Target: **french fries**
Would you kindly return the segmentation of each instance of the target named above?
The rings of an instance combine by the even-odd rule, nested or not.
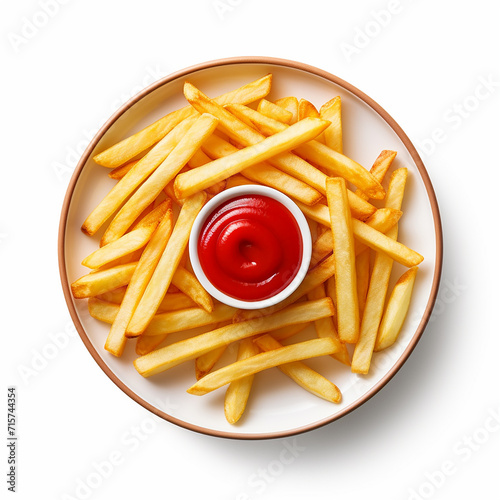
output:
[[[215,101],[210,99],[188,82],[184,87],[185,96],[198,111],[210,113],[219,119],[219,124],[218,128],[228,135],[231,140],[240,145],[246,147],[258,144],[264,140],[265,136],[258,132],[235,115],[233,108],[235,104],[227,105],[225,108],[218,105]],[[312,187],[318,190],[324,190],[326,177],[324,173],[296,155],[286,152],[268,159],[270,163],[277,168],[307,183]],[[285,130],[286,126],[284,124],[281,131]]]
[[[401,276],[394,287],[388,302],[378,333],[375,346],[375,351],[379,351],[391,346],[395,342],[405,320],[409,307],[414,284],[418,267],[412,267]]]
[[[298,155],[306,160],[318,165],[326,170],[333,175],[341,176],[358,187],[375,199],[382,199],[385,194],[383,187],[372,174],[360,165],[351,159],[333,150],[324,144],[313,140],[294,149]],[[272,135],[286,130],[288,126],[278,120],[276,116],[270,117],[262,114],[250,108],[242,106],[232,105],[230,109],[237,110],[241,112],[245,112],[247,117],[251,119],[261,133],[265,135]]]
[[[277,365],[280,370],[299,385],[311,393],[330,402],[339,403],[341,399],[341,393],[337,386],[327,379],[300,361],[293,361],[291,362],[281,363]],[[263,335],[255,339],[255,343],[264,351],[270,351],[282,349],[283,347],[272,335]],[[334,351],[331,355],[335,355]]]
[[[220,158],[194,170],[179,175],[175,180],[174,188],[178,198],[185,198],[206,188],[227,177],[279,154],[293,148],[297,145],[308,141],[317,136],[327,126],[329,122],[310,118],[297,123],[285,131],[274,135],[253,146],[248,147],[225,157]]]
[[[304,182],[272,166],[265,162],[261,162],[245,169],[241,171],[241,174],[254,183],[260,183],[272,187],[309,206],[316,204],[322,197],[321,193]],[[202,148],[211,158],[216,159],[235,153],[239,149],[217,136],[214,135],[203,144]]]
[[[137,266],[137,262],[133,262],[128,264],[119,265],[110,269],[94,272],[86,275],[80,278],[71,284],[72,293],[75,298],[87,298],[99,295],[116,289],[128,284]]]
[[[159,143],[145,156],[131,168],[131,170],[121,179],[92,212],[87,218],[82,226],[82,230],[89,235],[94,235],[100,228],[122,204],[158,167],[169,155],[194,122],[194,118],[180,123]]]
[[[368,373],[383,311],[393,264],[391,257],[382,252],[377,252],[372,270],[363,313],[359,341],[354,350],[351,368],[353,372],[364,374]],[[386,203],[387,207],[397,209],[401,208],[407,176],[407,169],[398,169],[392,175],[388,190]],[[390,241],[396,241],[398,229],[395,225],[389,231],[386,237]]]
[[[278,116],[280,121],[289,125],[297,121],[297,117],[294,112],[290,111],[284,107],[282,107],[265,99],[260,99],[257,109],[260,113],[266,114],[268,113],[272,113]],[[316,117],[319,118],[319,115]]]
[[[341,100],[340,96],[336,96],[322,106],[319,113],[320,117],[331,122],[331,124],[324,132],[325,143],[328,147],[337,152],[343,154],[342,126],[341,111]]]
[[[224,400],[224,411],[226,419],[230,424],[235,424],[242,416],[247,404],[253,382],[254,374],[251,374],[244,377],[232,381],[227,388]],[[241,361],[252,357],[259,353],[259,349],[251,338],[240,340],[237,360]]]
[[[142,211],[154,200],[185,165],[207,137],[211,135],[217,125],[217,121],[212,115],[204,114],[197,119],[163,162],[130,198],[121,209],[108,227],[103,236],[101,242],[103,246],[115,240],[125,233]],[[182,199],[188,196],[177,196]]]
[[[173,228],[173,218],[172,211],[170,208],[165,214],[150,242],[144,251],[135,269],[127,288],[117,314],[113,321],[112,325],[105,344],[105,349],[112,354],[118,357],[122,355],[126,341],[126,328],[148,284],[169,239]]]
[[[201,285],[196,276],[184,268],[178,267],[172,278],[172,284],[201,307],[208,312],[212,312],[214,306],[212,298]]]
[[[94,161],[100,165],[111,168],[115,168],[130,160],[140,153],[159,141],[178,124],[188,118],[196,115],[195,111],[190,105],[165,116],[151,125],[100,153],[94,156]],[[217,97],[215,101],[219,104],[223,105],[230,102],[238,102],[244,104],[248,104],[265,96],[270,92],[272,75],[269,74],[240,88]]]
[[[314,324],[318,338],[324,338],[328,337],[333,339],[338,348],[336,352],[332,354],[333,357],[346,365],[350,365],[349,353],[348,352],[345,343],[341,342],[340,340],[334,324],[333,317],[327,317],[315,321]],[[325,290],[324,284],[322,283],[307,294],[309,300],[318,300],[327,297]],[[275,333],[272,337],[276,338]]]
[[[272,367],[279,366],[287,368],[289,373],[293,373],[297,379],[299,370],[296,365],[291,367],[286,365],[300,360],[331,354],[335,351],[336,347],[332,339],[327,338],[306,341],[293,345],[282,347],[258,354],[249,358],[240,360],[232,364],[222,368],[205,376],[188,389],[188,393],[196,395],[203,395],[227,384],[231,382],[256,373]],[[301,381],[303,385],[306,385],[304,380],[306,377],[302,374]],[[320,392],[316,387],[316,392]]]
[[[103,348],[114,356],[121,356],[129,343],[135,341],[135,370],[146,378],[191,360],[197,382],[186,391],[201,396],[228,384],[224,400],[224,414],[228,423],[237,424],[250,402],[254,375],[275,366],[308,392],[336,404],[342,400],[341,388],[302,361],[324,355],[340,369],[367,375],[373,353],[395,344],[408,312],[417,270],[424,257],[398,240],[398,223],[404,217],[401,208],[408,170],[394,167],[396,151],[382,150],[369,171],[343,153],[341,97],[335,96],[319,107],[307,99],[290,96],[272,101],[266,99],[271,89],[272,75],[268,75],[212,100],[188,81],[183,85],[187,106],[171,113],[142,130],[93,156],[96,163],[112,169],[107,175],[117,183],[82,223],[82,231],[92,238],[102,233],[96,249],[81,262],[92,271],[70,284],[75,299],[87,299],[90,316],[111,326]],[[264,184],[284,193],[294,200],[304,215],[315,238],[309,270],[293,293],[276,305],[256,310],[236,309],[213,299],[196,278],[186,249],[194,220],[208,199],[235,185]],[[386,302],[393,261],[410,268],[398,280]],[[183,340],[172,342],[168,336],[183,331]],[[238,351],[235,362],[227,362],[236,347]]]
[[[385,233],[396,224],[402,214],[400,210],[385,208],[380,208],[366,221],[366,224],[380,232]],[[333,250],[333,236],[331,230],[326,230],[317,238],[313,245],[313,253],[314,257],[311,261],[311,266],[315,265]],[[354,244],[355,255],[357,256],[363,252],[367,247],[362,243],[355,241]]]
[[[291,123],[295,123],[298,119],[299,107],[299,103],[298,99],[294,96],[291,96],[282,98],[276,100],[274,104],[288,111],[292,114],[292,118]]]
[[[182,207],[171,236],[149,282],[147,287],[142,296],[127,327],[127,336],[131,337],[135,337],[144,332],[159,306],[171,282],[172,278],[179,263],[183,253],[187,246],[190,231],[196,216],[201,209],[206,200],[206,195],[203,191],[187,199]]]
[[[164,371],[219,347],[255,335],[298,323],[313,321],[334,314],[333,306],[329,298],[316,301],[289,306],[286,310],[267,316],[229,325],[198,336],[194,338],[183,340],[139,358],[135,360],[134,365],[140,374],[147,377]],[[333,351],[336,347],[331,339],[327,339],[332,347]]]
[[[327,195],[333,239],[333,253],[335,264],[335,276],[337,303],[337,320],[339,337],[343,342],[355,343],[359,335],[359,310],[357,292],[354,243],[352,221],[348,206],[346,186],[344,178],[330,178],[327,182]]]
[[[309,101],[305,99],[300,99],[298,106],[298,121],[305,117],[309,117],[320,118],[320,114],[314,105]],[[323,118],[330,121],[328,117]],[[279,120],[285,122],[283,120]]]

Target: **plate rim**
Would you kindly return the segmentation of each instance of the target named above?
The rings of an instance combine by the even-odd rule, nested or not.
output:
[[[71,318],[86,348],[99,366],[115,385],[137,403],[159,417],[182,428],[210,436],[243,440],[257,440],[285,438],[320,428],[343,417],[361,406],[378,393],[396,374],[403,366],[421,338],[429,320],[436,301],[442,272],[443,246],[442,223],[436,195],[428,173],[421,158],[412,142],[392,116],[374,100],[356,87],[335,75],[311,65],[293,60],[263,56],[240,56],[212,60],[196,64],[167,75],[148,86],[130,99],[111,115],[97,132],[79,159],[68,185],[61,210],[58,235],[58,264],[63,293]],[[317,421],[288,430],[263,432],[247,434],[240,431],[231,432],[208,428],[179,419],[155,407],[143,399],[119,378],[106,363],[91,342],[80,320],[73,302],[66,267],[65,236],[70,204],[79,178],[95,147],[114,123],[129,109],[152,92],[172,81],[197,71],[230,65],[256,64],[280,66],[305,72],[325,79],[343,88],[363,101],[383,119],[396,134],[406,148],[418,170],[429,198],[434,223],[436,244],[435,266],[430,294],[420,322],[408,345],[394,365],[371,389],[339,412]]]

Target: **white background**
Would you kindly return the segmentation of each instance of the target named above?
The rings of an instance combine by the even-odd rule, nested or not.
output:
[[[1,19],[2,88],[0,218],[1,298],[3,347],[1,364],[3,399],[7,404],[7,386],[17,386],[18,499],[149,498],[260,499],[329,498],[420,499],[498,498],[499,437],[498,302],[498,257],[499,109],[499,8],[488,0],[465,1],[389,0],[346,2],[320,0],[296,1],[232,0],[164,1],[33,0],[6,3]],[[243,54],[282,57],[314,65],[343,78],[371,96],[394,117],[418,147],[435,188],[443,222],[445,250],[441,290],[431,322],[417,348],[397,376],[375,397],[342,420],[295,438],[249,442],[214,438],[194,433],[158,419],[121,392],[99,368],[73,330],[60,285],[57,258],[57,233],[62,200],[77,158],[98,127],[128,98],[160,77],[199,62]],[[6,473],[8,449],[4,446],[0,458]],[[2,499],[8,485],[2,473]]]

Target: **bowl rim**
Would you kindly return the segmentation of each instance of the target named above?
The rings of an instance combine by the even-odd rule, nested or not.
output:
[[[435,192],[428,173],[415,147],[406,134],[389,113],[370,97],[353,85],[333,74],[308,64],[287,59],[262,56],[241,56],[213,60],[193,65],[163,77],[142,90],[119,108],[101,127],[84,151],[70,179],[61,210],[58,237],[58,259],[61,284],[70,315],[79,335],[90,354],[104,372],[125,394],[145,408],[161,418],[186,429],[211,436],[243,440],[277,439],[296,435],[316,429],[338,420],[364,404],[382,389],[402,367],[418,343],[430,318],[438,293],[442,270],[443,252],[443,241],[441,217]],[[125,384],[108,366],[92,344],[80,320],[73,302],[66,266],[65,241],[67,220],[72,197],[79,178],[93,150],[111,126],[129,109],[149,94],[171,81],[184,77],[194,72],[217,67],[218,66],[256,64],[278,66],[301,71],[317,76],[343,88],[364,102],[383,119],[396,134],[404,145],[415,163],[425,187],[431,207],[435,231],[436,248],[434,272],[430,294],[420,322],[408,345],[395,364],[369,391],[339,412],[317,421],[291,429],[247,434],[243,432],[216,430],[188,422],[170,415],[154,406],[142,398]]]
[[[312,251],[312,241],[307,221],[300,209],[287,195],[271,187],[254,184],[234,186],[219,193],[209,200],[200,211],[195,219],[190,235],[188,248],[194,273],[204,288],[211,296],[227,305],[241,309],[253,310],[273,306],[285,299],[294,292],[303,280],[307,272],[310,263]],[[203,225],[212,212],[217,209],[220,205],[237,197],[252,194],[266,196],[279,202],[288,210],[297,222],[302,238],[302,256],[299,268],[294,278],[285,288],[275,295],[266,299],[248,301],[231,297],[214,286],[207,277],[200,263],[198,253],[198,239]]]

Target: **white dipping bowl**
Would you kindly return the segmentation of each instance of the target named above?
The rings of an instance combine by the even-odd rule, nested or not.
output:
[[[240,309],[258,309],[267,307],[277,304],[282,301],[294,292],[303,280],[307,272],[310,262],[312,250],[312,241],[309,227],[305,217],[297,205],[286,195],[270,187],[258,185],[242,185],[225,190],[212,198],[201,210],[195,220],[191,231],[189,243],[189,251],[191,262],[194,272],[201,284],[210,295],[224,304]],[[230,296],[222,292],[212,284],[205,274],[199,260],[198,251],[198,242],[200,233],[207,218],[216,208],[227,201],[243,195],[260,195],[269,197],[283,204],[296,220],[302,237],[302,258],[299,269],[293,280],[282,290],[273,296],[262,300],[252,301],[241,300]]]

